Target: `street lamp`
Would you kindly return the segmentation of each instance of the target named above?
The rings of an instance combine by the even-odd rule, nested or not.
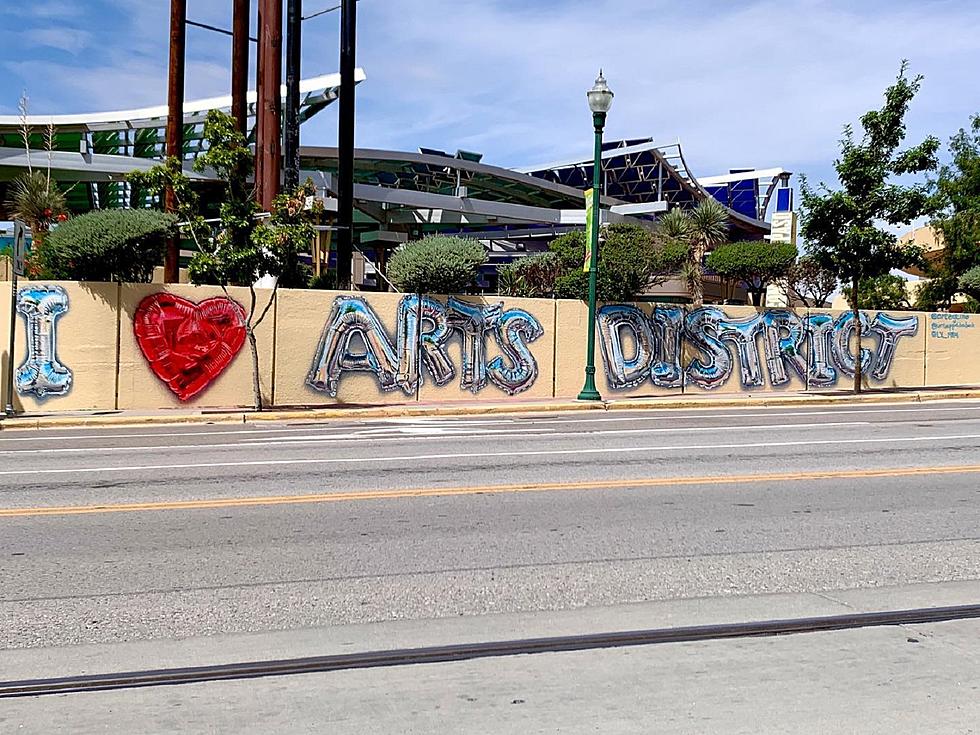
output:
[[[592,112],[595,135],[595,144],[593,168],[593,181],[591,205],[592,212],[590,232],[586,234],[590,241],[589,256],[589,302],[588,325],[587,360],[585,371],[585,382],[582,390],[578,396],[578,400],[602,400],[595,384],[595,354],[597,266],[599,241],[600,197],[602,154],[602,137],[607,113],[611,106],[614,95],[608,86],[601,69],[593,87],[587,93],[589,105]]]

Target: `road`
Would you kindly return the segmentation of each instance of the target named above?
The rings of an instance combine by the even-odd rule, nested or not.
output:
[[[593,633],[611,624],[604,613],[620,606],[700,599],[737,600],[777,593],[835,600],[847,591],[952,584],[969,591],[980,586],[980,402],[867,404],[838,407],[715,409],[334,422],[0,433],[0,649],[51,651],[115,643],[335,629],[389,621],[486,620],[498,615],[586,614]]]

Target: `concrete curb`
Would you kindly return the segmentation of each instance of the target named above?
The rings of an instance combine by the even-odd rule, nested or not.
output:
[[[51,416],[0,419],[0,431],[65,428],[142,426],[196,424],[242,424],[262,422],[308,421],[441,416],[470,416],[508,414],[532,414],[579,411],[700,409],[842,405],[868,403],[916,403],[947,400],[980,399],[980,388],[944,391],[922,391],[903,393],[877,393],[829,395],[763,395],[739,397],[681,398],[677,399],[649,398],[626,399],[597,402],[557,401],[548,403],[449,405],[403,405],[386,407],[271,410],[260,413],[238,410],[225,413],[194,413],[169,415]]]

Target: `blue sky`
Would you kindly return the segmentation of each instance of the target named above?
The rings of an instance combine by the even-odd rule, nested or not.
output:
[[[945,140],[980,109],[976,72],[980,64],[980,4],[971,0],[824,2],[809,0],[740,2],[633,0],[361,0],[359,7],[359,61],[369,78],[359,89],[357,145],[414,150],[419,146],[482,151],[487,162],[516,167],[589,153],[591,125],[584,94],[602,65],[616,96],[607,131],[610,137],[652,136],[663,144],[681,140],[694,173],[708,176],[736,166],[780,166],[828,180],[842,125],[877,103],[904,56],[926,80],[909,116],[910,140],[932,132]],[[33,113],[85,112],[160,104],[165,100],[169,2],[161,0],[4,0],[5,38],[0,55],[0,113],[15,113],[20,91],[27,89]],[[192,28],[188,29],[188,98],[227,93],[229,42],[224,36]],[[336,12],[305,23],[304,77],[337,70],[338,18]],[[189,18],[229,27],[231,0],[189,0]],[[304,144],[335,144],[337,111],[331,107],[303,128]],[[305,0],[306,14],[336,4],[336,0]]]

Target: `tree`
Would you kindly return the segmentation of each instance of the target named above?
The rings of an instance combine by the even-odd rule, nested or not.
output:
[[[980,265],[969,270],[960,277],[958,283],[960,290],[967,294],[971,299],[980,300]]]
[[[263,409],[256,330],[270,311],[282,279],[289,279],[299,272],[298,254],[310,245],[315,234],[313,222],[322,211],[322,203],[314,199],[313,207],[307,207],[307,199],[316,193],[310,179],[293,191],[275,197],[269,219],[256,221],[258,210],[250,180],[254,167],[254,159],[243,134],[239,132],[231,115],[212,109],[206,119],[203,132],[208,149],[194,161],[196,170],[211,169],[224,184],[217,228],[213,229],[205,223],[199,209],[199,201],[177,159],[172,158],[146,172],[135,172],[128,177],[131,183],[158,199],[167,184],[172,184],[177,195],[179,215],[199,249],[189,264],[189,275],[194,284],[219,284],[228,296],[227,286],[247,286],[250,295],[245,327],[252,358],[254,404],[257,411]],[[276,279],[265,304],[260,304],[254,282],[268,274]]]
[[[387,276],[401,290],[414,293],[447,294],[463,292],[474,284],[480,267],[487,259],[485,248],[479,240],[435,235],[401,245],[393,254],[388,263]]]
[[[604,301],[625,301],[643,293],[651,287],[664,282],[677,273],[687,259],[688,247],[685,242],[660,240],[651,232],[639,226],[630,224],[611,224],[603,227],[598,257],[597,280],[597,299]],[[583,270],[585,252],[586,234],[584,230],[576,230],[560,236],[551,243],[550,248],[561,264],[561,274],[556,278],[554,295],[559,298],[588,299],[588,273]]]
[[[151,282],[154,267],[162,260],[167,239],[176,233],[177,220],[175,216],[152,210],[96,210],[73,218],[60,225],[48,234],[39,257],[47,276],[54,279],[122,282]]]
[[[841,154],[834,164],[842,188],[834,192],[822,183],[815,191],[803,180],[803,205],[802,232],[809,244],[809,251],[823,267],[836,273],[857,295],[853,302],[856,345],[854,392],[860,392],[862,385],[861,347],[862,329],[860,313],[861,282],[922,261],[918,247],[899,244],[894,234],[880,226],[906,224],[935,210],[935,201],[922,184],[904,185],[893,181],[894,177],[935,170],[939,141],[933,136],[906,150],[899,150],[906,136],[905,116],[911,101],[921,86],[921,76],[910,79],[906,76],[907,63],[903,62],[895,83],[886,89],[882,108],[867,112],[861,117],[862,137],[858,140],[850,126],[845,126],[841,144]]]
[[[658,220],[658,234],[664,241],[685,243],[688,247],[688,257],[683,269],[683,274],[687,282],[692,304],[698,306],[702,305],[704,292],[703,281],[705,255],[725,240],[729,229],[728,213],[724,207],[713,198],[702,200],[693,210],[672,209]]]
[[[940,168],[938,177],[931,185],[942,209],[930,224],[943,246],[943,253],[938,262],[929,264],[926,270],[930,280],[919,292],[917,305],[929,310],[949,309],[956,294],[960,289],[959,278],[972,268],[980,265],[980,114],[972,118],[970,130],[962,129],[949,140],[950,163]]]
[[[772,243],[765,241],[737,242],[718,246],[707,258],[708,267],[733,284],[743,283],[756,306],[764,306],[767,287],[772,283],[785,276],[796,260],[797,252],[795,245],[784,243]]]
[[[804,255],[793,264],[786,275],[786,293],[788,302],[792,305],[798,303],[808,307],[823,307],[837,288],[838,282],[836,274],[822,266],[817,259],[809,255]]]
[[[889,274],[862,280],[858,294],[860,303],[867,309],[878,310],[907,310],[911,308],[906,280],[898,275]],[[853,309],[854,302],[853,291],[852,287],[846,287],[841,291]]]

